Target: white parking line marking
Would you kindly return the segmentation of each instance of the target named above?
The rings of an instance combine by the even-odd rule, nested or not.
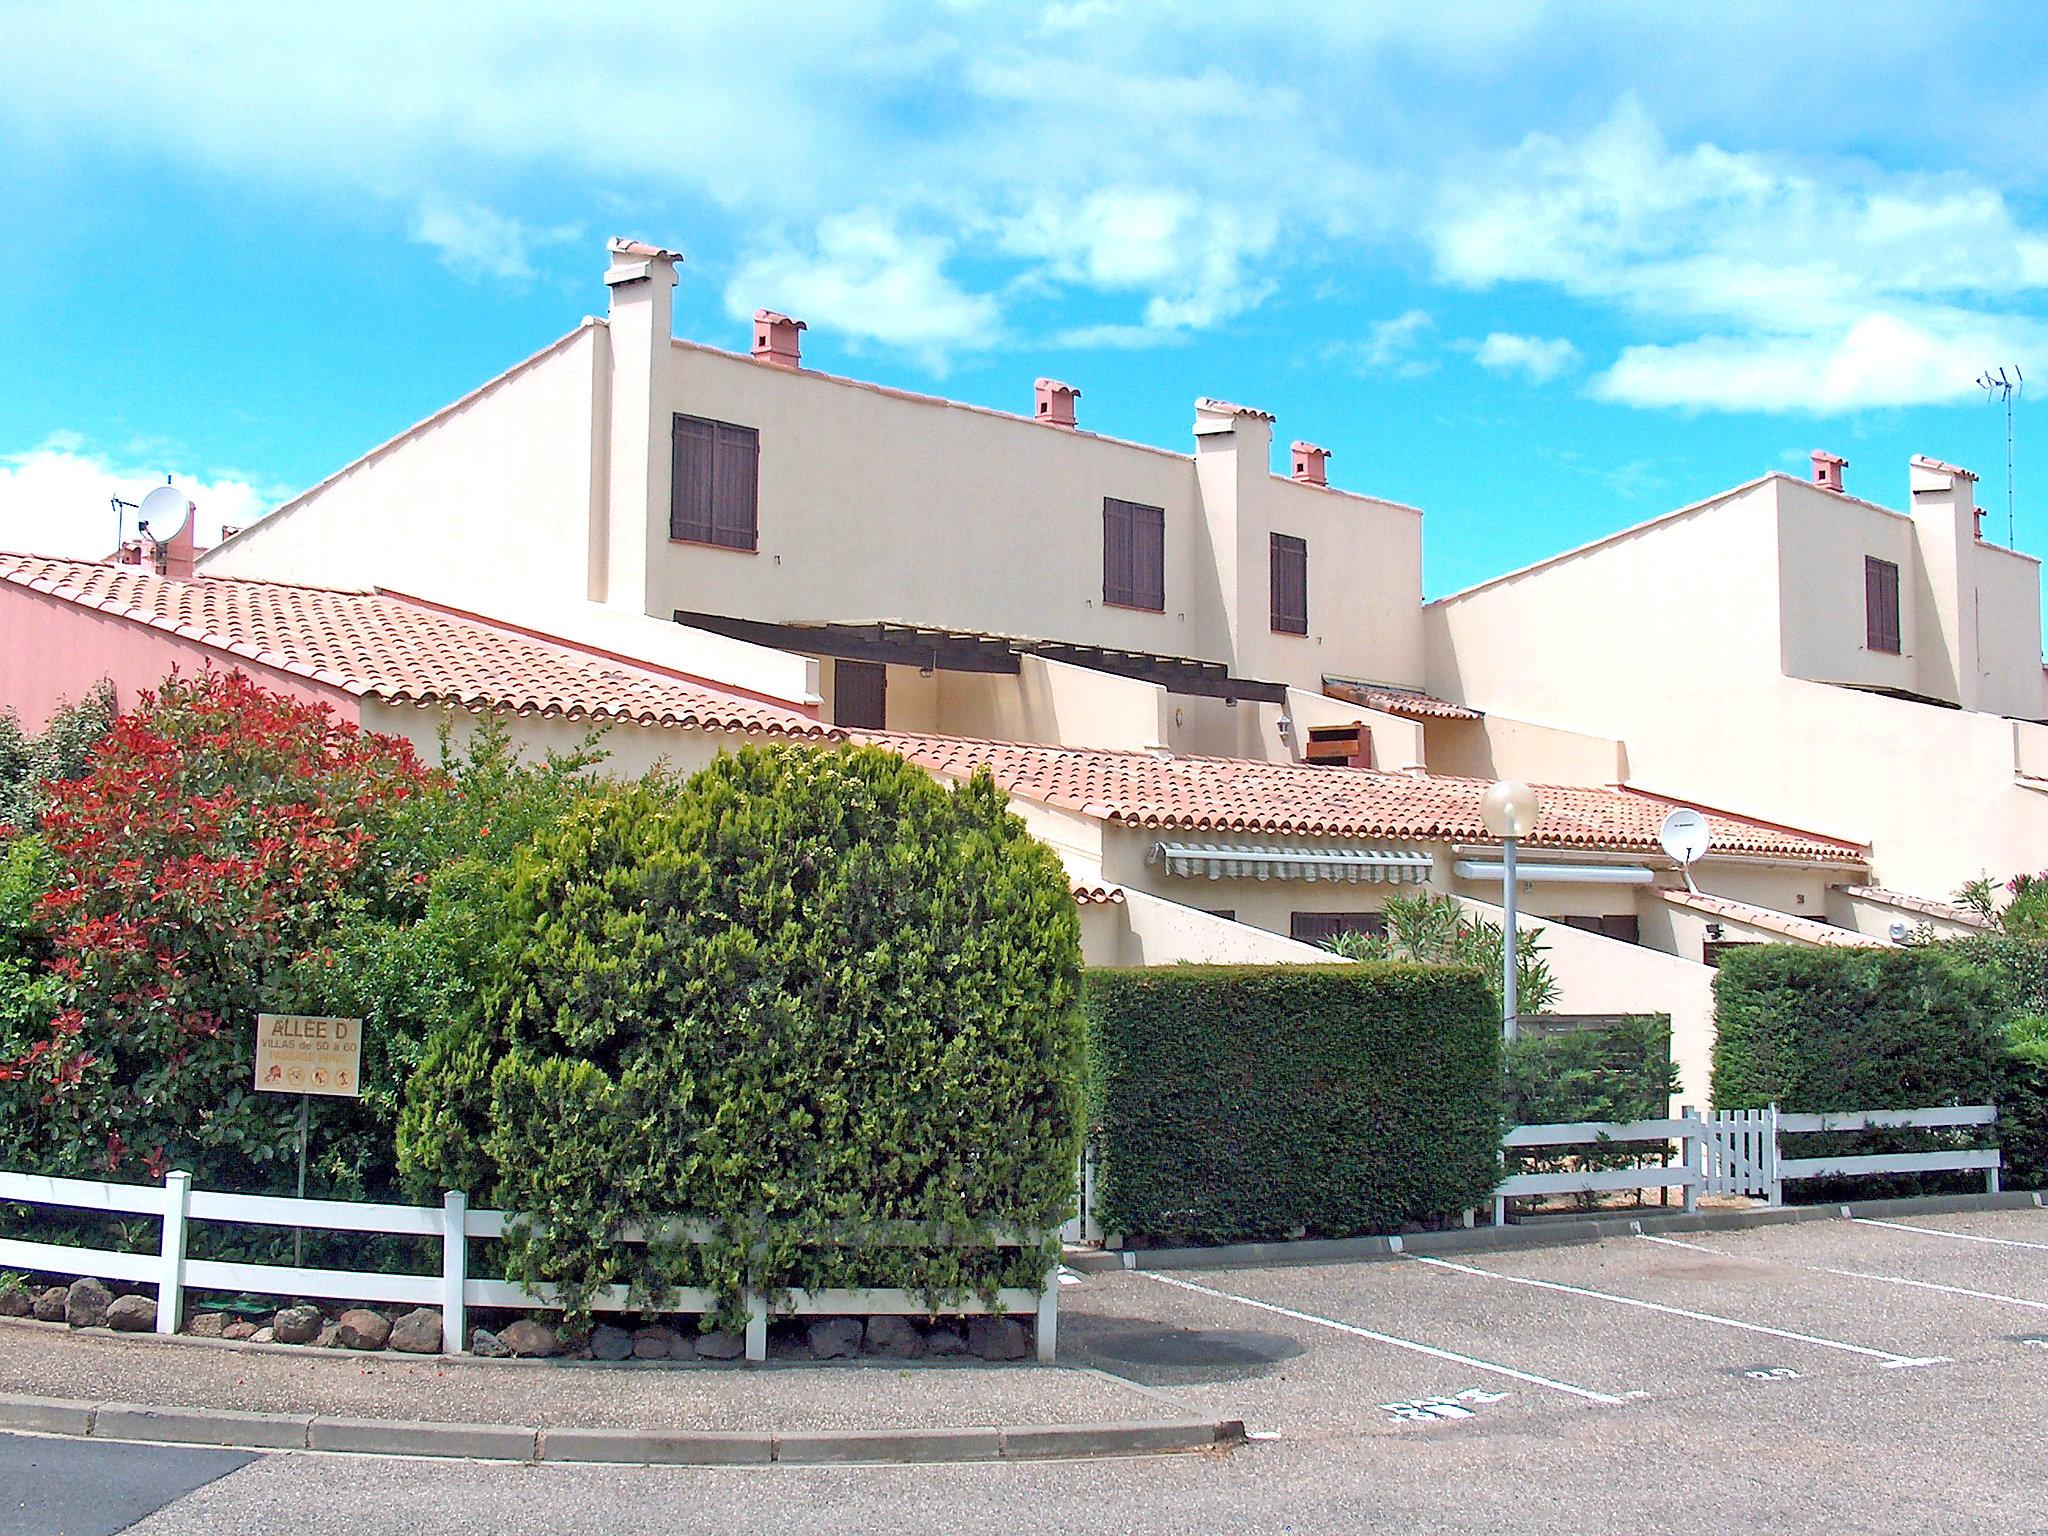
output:
[[[1630,1296],[1529,1277],[1506,1274],[1435,1258],[1410,1254],[1410,1260],[1484,1278],[1570,1294],[1826,1348],[1879,1359],[1885,1369],[1905,1369],[1945,1362],[1947,1357],[1909,1357],[1878,1349],[1785,1330],[1732,1318],[1675,1307]]]
[[[2041,1310],[2048,1310],[2048,1302],[1889,1275],[1804,1264],[1774,1258],[1754,1259],[1701,1245],[1649,1234],[1635,1234],[1642,1240],[1747,1262],[1761,1262],[1835,1276],[1879,1282],[2016,1305]]]
[[[1857,1224],[1866,1225],[1956,1240],[2042,1251],[2048,1251],[2048,1244],[1951,1231],[1871,1218],[1851,1218]]]
[[[1622,1405],[1623,1398],[1392,1335],[1385,1334],[1326,1317],[1292,1309],[1155,1272],[1138,1271],[1144,1278],[1220,1299],[1227,1300],[1293,1319],[1527,1383],[1606,1405]]]

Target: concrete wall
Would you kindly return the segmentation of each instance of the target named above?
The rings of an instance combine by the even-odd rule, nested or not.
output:
[[[1932,620],[1922,582],[1917,579],[1918,546],[1911,517],[1807,485],[1774,480],[1779,502],[1777,591],[1782,633],[1781,672],[1787,677],[1922,692],[1923,631]],[[1889,561],[1900,568],[1900,655],[1890,655],[1867,648],[1866,557]]]
[[[1873,845],[1874,884],[1942,897],[1967,878],[2048,864],[2048,799],[2014,782],[2015,727],[1995,714],[1944,709],[1784,676],[1780,646],[1809,661],[1844,658],[1841,630],[1779,623],[1788,601],[1775,567],[1781,533],[1789,529],[1793,564],[1815,582],[1829,555],[1820,522],[1833,506],[1864,536],[1894,538],[1900,518],[1866,513],[1775,477],[1567,557],[1435,603],[1425,610],[1433,688],[1477,706],[1625,742],[1630,782],[1647,789]],[[1846,585],[1830,601],[1861,640],[1863,546],[1844,546],[1839,564],[1854,574],[1853,604]],[[2032,654],[2010,665],[2016,678],[2039,673]]]
[[[1672,1054],[1682,1077],[1678,1102],[1708,1105],[1714,1026],[1711,969],[1645,946],[1631,945],[1519,914],[1517,930],[1536,933],[1545,947],[1544,957],[1561,988],[1553,1012],[1586,1014],[1669,1013],[1672,1023]],[[1497,926],[1503,917],[1498,905],[1461,897],[1463,906]]]
[[[518,621],[515,599],[541,597],[559,603],[589,596],[594,410],[607,365],[604,329],[587,325],[419,426],[357,461],[202,557],[200,574],[246,576],[350,588],[382,585],[440,600],[486,604],[491,612]]]
[[[769,740],[740,734],[618,723],[603,729],[597,748],[607,755],[597,772],[621,779],[635,779],[661,764],[685,776],[709,765],[718,755],[735,751],[747,742]],[[446,722],[451,749],[459,751],[470,739],[482,717],[470,711],[391,703],[378,699],[362,700],[362,724],[367,728],[403,737],[412,742],[425,762],[441,763],[440,732]],[[505,715],[512,741],[531,757],[578,750],[596,726],[593,722],[541,716]]]
[[[1628,760],[1624,744],[1611,738],[1560,729],[1491,712],[1478,721],[1430,720],[1424,725],[1426,762],[1430,772],[1478,778],[1513,778],[1532,783],[1606,787],[1628,781]]]
[[[38,733],[56,711],[90,693],[103,679],[113,681],[118,709],[132,708],[139,693],[155,686],[174,670],[188,677],[208,670],[241,670],[274,691],[312,703],[330,705],[343,720],[357,720],[358,701],[343,690],[284,671],[231,657],[191,640],[155,628],[5,582],[0,586],[0,710],[12,710],[25,730]]]

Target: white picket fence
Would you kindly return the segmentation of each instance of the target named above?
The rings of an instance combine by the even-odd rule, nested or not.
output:
[[[1517,1174],[1504,1179],[1494,1194],[1494,1220],[1504,1222],[1506,1200],[1520,1196],[1662,1187],[1683,1189],[1686,1211],[1694,1210],[1700,1192],[1758,1196],[1782,1205],[1785,1182],[1855,1175],[1982,1171],[1990,1194],[1999,1192],[2002,1162],[1996,1147],[1798,1158],[1784,1155],[1783,1137],[1877,1129],[1952,1129],[1996,1126],[1997,1110],[1989,1105],[1892,1110],[1789,1114],[1774,1105],[1763,1109],[1699,1112],[1686,1106],[1676,1118],[1622,1123],[1596,1122],[1519,1126],[1505,1133],[1505,1149],[1559,1148],[1603,1142],[1644,1145],[1646,1155],[1662,1149],[1666,1160],[1632,1167]],[[1679,1147],[1675,1162],[1668,1158],[1672,1145]]]
[[[467,1240],[502,1238],[509,1217],[505,1212],[469,1209],[466,1194],[450,1191],[439,1208],[231,1194],[193,1189],[189,1173],[171,1171],[162,1186],[95,1182],[0,1171],[0,1202],[154,1218],[162,1224],[159,1251],[150,1255],[0,1237],[0,1267],[156,1285],[158,1334],[177,1332],[187,1288],[440,1308],[445,1346],[451,1353],[467,1352],[469,1307],[554,1310],[561,1304],[550,1287],[532,1293],[515,1281],[469,1275]],[[442,1259],[439,1275],[316,1269],[189,1258],[188,1229],[194,1221],[433,1239]],[[795,1289],[773,1300],[749,1289],[744,1354],[749,1361],[765,1360],[770,1316],[873,1315],[924,1316],[931,1310],[922,1294],[902,1289]],[[1056,1352],[1058,1275],[1055,1266],[1039,1289],[1002,1288],[989,1304],[970,1294],[937,1309],[944,1315],[1025,1314],[1035,1316],[1037,1358],[1050,1363]],[[978,1231],[963,1239],[941,1229],[901,1223],[844,1232],[836,1241],[849,1248],[947,1245],[1008,1247],[1036,1245],[1038,1234],[1024,1231]],[[668,1293],[665,1311],[707,1313],[717,1304],[710,1290],[679,1287]],[[688,1220],[670,1223],[655,1235],[702,1243],[716,1236],[709,1224]],[[595,1311],[640,1311],[625,1285],[613,1285],[592,1299]],[[649,1234],[629,1228],[622,1240],[644,1244]]]

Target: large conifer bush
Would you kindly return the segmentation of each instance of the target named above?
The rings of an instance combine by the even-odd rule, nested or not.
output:
[[[431,1041],[401,1124],[401,1162],[421,1191],[458,1186],[526,1215],[513,1241],[513,1269],[528,1283],[556,1283],[578,1313],[598,1285],[629,1281],[656,1299],[670,1282],[712,1284],[734,1313],[750,1266],[760,1286],[899,1285],[939,1295],[1039,1282],[1057,1249],[839,1247],[828,1240],[846,1229],[896,1222],[1054,1229],[1068,1214],[1078,1150],[1084,1032],[1078,1014],[1079,928],[1058,858],[1031,838],[986,775],[952,790],[886,751],[788,747],[725,756],[684,784],[647,780],[575,808],[517,861],[479,1006]],[[721,1235],[707,1246],[641,1249],[615,1241],[623,1226],[705,1217]]]

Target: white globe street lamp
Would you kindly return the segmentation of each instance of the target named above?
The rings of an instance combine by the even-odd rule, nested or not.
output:
[[[1540,808],[1540,799],[1531,787],[1518,781],[1498,781],[1489,786],[1481,798],[1481,816],[1489,833],[1500,838],[1503,846],[1503,1038],[1513,1041],[1517,1034],[1517,970],[1518,948],[1517,911],[1517,840],[1534,832]]]

